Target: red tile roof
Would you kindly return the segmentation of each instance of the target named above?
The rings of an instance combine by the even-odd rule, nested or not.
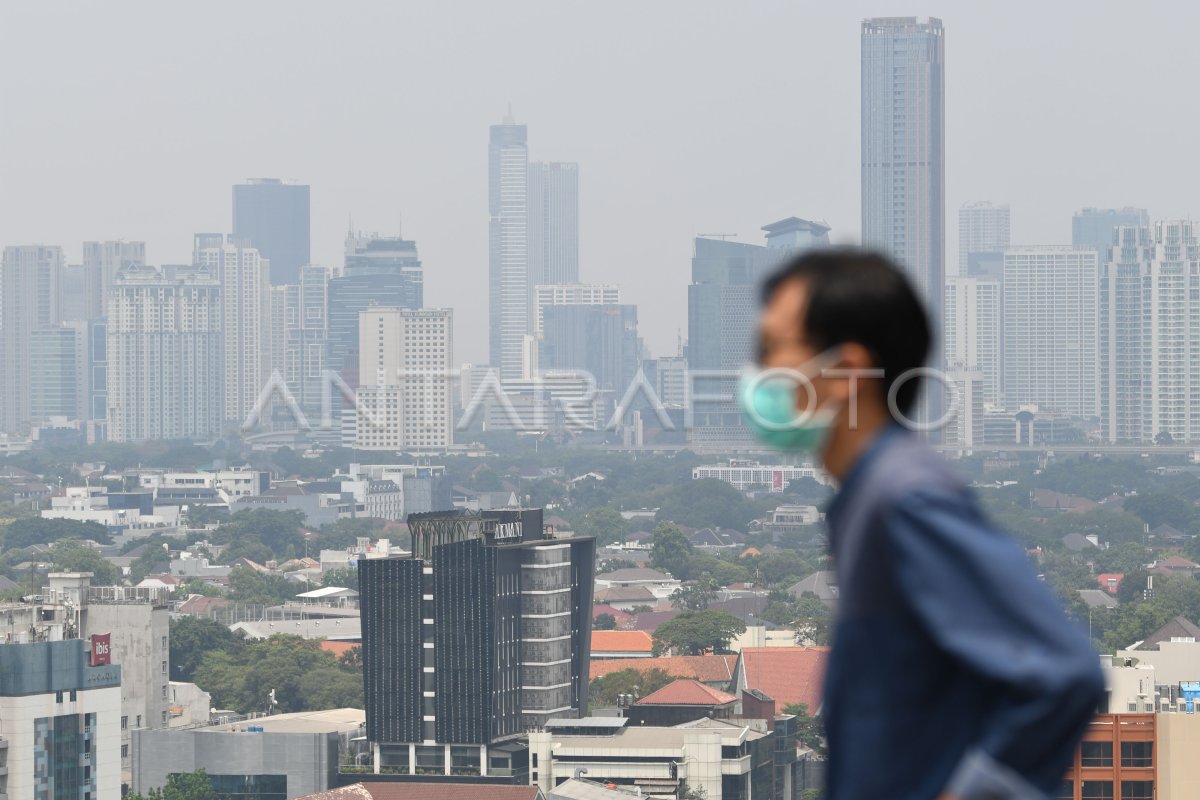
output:
[[[332,653],[336,658],[340,656],[356,647],[361,647],[359,643],[355,642],[328,640],[324,640],[320,642],[320,649],[324,651]]]
[[[651,653],[653,649],[653,641],[651,635],[644,631],[632,630],[593,630],[591,641],[591,653],[598,653],[636,653],[640,652]]]
[[[1112,573],[1105,573],[1097,576],[1096,580],[1100,588],[1115,594],[1116,589],[1124,578],[1124,574]]]
[[[373,782],[357,783],[305,796],[298,800],[476,800],[483,796],[490,800],[541,800],[545,797],[537,786],[525,786],[494,784],[411,782]]]
[[[760,690],[774,699],[781,713],[786,705],[794,703],[806,703],[810,714],[815,714],[820,709],[822,682],[829,655],[829,647],[801,647],[789,648],[743,648],[741,655],[741,666],[745,688]]]
[[[705,683],[727,685],[732,679],[738,656],[730,655],[704,655],[702,656],[679,656],[648,658],[602,659],[592,660],[590,664],[590,678],[594,679],[608,674],[626,669],[635,669],[641,671],[660,669],[674,677],[695,679]]]
[[[735,696],[709,686],[693,679],[680,679],[640,699],[637,705],[677,705],[700,706],[721,706],[736,702]]]

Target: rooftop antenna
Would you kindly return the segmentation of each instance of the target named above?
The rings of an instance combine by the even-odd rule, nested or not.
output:
[[[509,101],[507,105],[507,111],[505,115],[503,120],[504,124],[514,124],[514,120],[511,101]]]

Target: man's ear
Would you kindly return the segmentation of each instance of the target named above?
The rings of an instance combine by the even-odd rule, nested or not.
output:
[[[864,385],[870,385],[871,378],[864,377],[867,371],[874,368],[873,358],[869,350],[861,344],[853,342],[849,342],[837,346],[837,358],[829,367],[836,370],[844,370],[857,376],[844,378],[833,382],[829,390],[831,396],[844,400],[849,400],[851,392],[861,392]]]
[[[846,342],[839,347],[839,366],[849,369],[858,370],[864,370],[871,369],[874,365],[871,353],[865,346],[856,342]]]

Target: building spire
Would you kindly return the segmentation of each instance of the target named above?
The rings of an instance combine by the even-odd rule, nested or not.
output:
[[[512,104],[510,100],[507,105],[507,110],[505,115],[503,119],[503,123],[507,125],[515,124],[515,120],[513,115]]]

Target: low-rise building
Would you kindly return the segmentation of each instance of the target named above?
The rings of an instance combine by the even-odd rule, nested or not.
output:
[[[595,580],[596,589],[626,588],[639,587],[647,589],[656,598],[662,600],[668,599],[683,585],[680,581],[669,574],[648,568],[626,568],[596,575]]]
[[[164,731],[135,731],[133,737],[133,791],[143,794],[152,789],[165,786],[170,776],[205,769],[218,796],[252,796],[281,800],[322,792],[337,786],[339,752],[351,748],[351,740],[362,735],[366,714],[360,709],[335,709],[331,710],[273,715],[233,723]]]
[[[729,483],[740,491],[755,489],[766,489],[771,492],[783,492],[796,480],[811,479],[822,484],[828,483],[828,478],[822,470],[810,464],[799,465],[791,464],[763,464],[757,461],[741,459],[730,459],[727,463],[703,465],[694,468],[692,472],[692,480],[714,479]]]

